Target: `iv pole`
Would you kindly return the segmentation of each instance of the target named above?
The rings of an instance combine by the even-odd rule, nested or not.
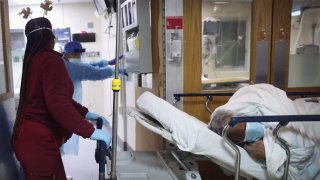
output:
[[[113,100],[113,109],[112,130],[112,153],[111,168],[110,179],[112,180],[116,180],[116,174],[117,144],[117,139],[118,119],[118,92],[120,91],[121,87],[121,81],[119,78],[119,66],[120,48],[120,44],[121,24],[121,11],[120,6],[121,0],[116,0],[117,2],[117,14],[116,23],[117,21],[116,28],[116,56],[115,71],[115,75],[113,80],[112,80]]]

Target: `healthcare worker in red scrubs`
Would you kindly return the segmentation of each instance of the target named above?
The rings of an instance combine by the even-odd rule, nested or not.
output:
[[[95,129],[92,123],[85,119],[88,109],[77,103],[72,98],[74,88],[63,61],[60,53],[53,50],[55,42],[55,37],[52,31],[52,26],[49,20],[43,17],[39,17],[28,21],[25,28],[25,32],[27,39],[27,43],[23,61],[23,72],[21,84],[19,104],[15,123],[13,131],[12,144],[17,158],[20,162],[25,174],[27,180],[41,180],[45,179],[66,180],[66,176],[59,149],[61,145],[69,139],[73,133],[77,134],[85,138],[89,138],[93,140],[101,140],[105,141],[107,145],[110,145],[111,139],[111,135],[100,129]]]

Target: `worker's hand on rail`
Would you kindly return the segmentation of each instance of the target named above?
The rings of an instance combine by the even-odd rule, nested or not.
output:
[[[119,68],[119,74],[122,75],[128,76],[128,74],[125,69]]]
[[[103,121],[103,125],[108,125],[109,123],[109,121],[105,118],[104,117],[94,113],[90,112],[88,112],[85,117],[87,119],[91,121],[97,121],[98,118],[101,118]]]
[[[115,65],[116,63],[116,59],[115,58],[113,59],[108,61],[108,64],[111,65]],[[125,56],[121,55],[119,56],[119,60],[123,59],[123,57]]]
[[[112,138],[110,134],[106,131],[99,129],[95,129],[93,133],[90,138],[92,140],[101,140],[105,142],[108,147],[111,145],[111,140]]]

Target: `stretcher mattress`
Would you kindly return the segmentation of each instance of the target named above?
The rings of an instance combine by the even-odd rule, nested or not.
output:
[[[169,103],[149,92],[144,92],[136,101],[138,108],[142,111],[158,121],[171,136],[165,135],[167,139],[175,143],[181,150],[190,152],[196,154],[204,155],[210,158],[217,164],[233,172],[235,163],[236,156],[234,151],[230,147],[223,139],[223,138],[207,128],[207,124],[206,124],[194,117],[178,109]],[[253,160],[245,150],[239,147],[241,154],[241,158],[240,175],[246,177],[253,177],[257,179],[268,179],[265,167],[261,164]],[[144,116],[140,114],[139,117]]]

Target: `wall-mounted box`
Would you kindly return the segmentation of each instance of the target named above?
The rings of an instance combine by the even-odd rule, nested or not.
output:
[[[123,49],[125,57],[125,67],[128,72],[133,72],[142,74],[147,73],[151,73],[152,71],[151,34],[150,6],[150,0],[126,0],[121,4],[121,8],[123,29]]]

